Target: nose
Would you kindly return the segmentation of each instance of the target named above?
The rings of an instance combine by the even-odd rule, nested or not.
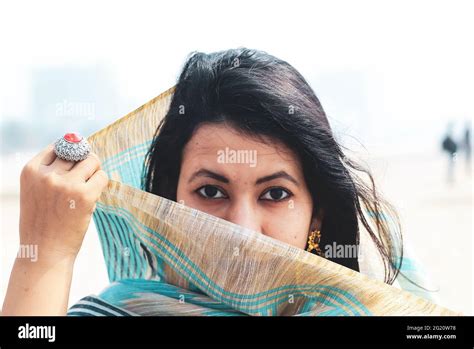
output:
[[[231,222],[251,230],[261,233],[263,233],[261,218],[260,219],[258,211],[254,205],[248,200],[241,200],[232,204],[227,210],[225,219]]]

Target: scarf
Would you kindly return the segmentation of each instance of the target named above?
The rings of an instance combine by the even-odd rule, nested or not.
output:
[[[357,272],[318,256],[229,222],[142,190],[141,185],[146,154],[152,142],[156,129],[168,110],[174,89],[171,88],[141,107],[88,138],[93,151],[98,155],[110,179],[96,206],[93,217],[98,232],[110,283],[101,293],[83,298],[69,309],[68,316],[206,315],[213,316],[236,316],[251,315],[260,316],[287,315],[318,316],[351,315],[456,315],[456,313],[429,301],[426,295],[403,278],[398,278],[398,288],[376,279],[371,272]],[[410,280],[421,280],[413,261],[404,255],[402,270]],[[380,262],[375,256],[364,262],[369,266]]]

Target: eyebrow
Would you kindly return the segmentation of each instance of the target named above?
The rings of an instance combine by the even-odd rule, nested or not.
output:
[[[193,174],[188,181],[188,183],[192,182],[194,180],[199,177],[205,177],[212,178],[218,181],[225,183],[229,183],[229,179],[219,174],[206,169],[201,169],[197,171],[193,173]]]
[[[222,175],[212,171],[205,169],[201,169],[193,173],[193,174],[188,181],[188,184],[194,180],[199,177],[205,177],[212,178],[216,180],[224,183],[228,183],[230,182],[228,178]],[[285,179],[297,185],[299,185],[298,181],[293,177],[284,171],[279,171],[267,176],[262,177],[256,180],[255,184],[258,185],[262,183],[281,178],[281,179]]]
[[[262,183],[265,182],[281,178],[281,179],[285,179],[291,182],[298,186],[299,184],[297,180],[293,177],[284,171],[280,171],[275,173],[258,179],[256,182],[257,185]]]

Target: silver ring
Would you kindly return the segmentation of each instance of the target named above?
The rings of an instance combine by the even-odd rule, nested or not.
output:
[[[56,155],[63,160],[77,162],[81,161],[87,158],[91,150],[91,148],[87,141],[83,137],[76,133],[67,133],[62,137],[57,140],[54,145],[54,150]]]

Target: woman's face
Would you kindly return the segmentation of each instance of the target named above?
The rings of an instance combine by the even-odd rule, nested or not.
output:
[[[312,217],[313,201],[304,179],[302,168],[297,155],[283,144],[272,140],[264,143],[258,140],[240,133],[234,128],[225,124],[203,124],[196,131],[184,149],[177,191],[177,200],[188,206],[261,233],[299,248],[305,248],[310,230],[320,229],[320,220]]]

